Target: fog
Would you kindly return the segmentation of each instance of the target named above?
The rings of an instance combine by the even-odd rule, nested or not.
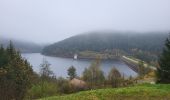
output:
[[[130,31],[144,32],[153,31],[170,31],[170,0],[0,0],[0,36],[12,38],[40,43],[50,43],[58,41],[74,35],[86,32],[104,30]]]

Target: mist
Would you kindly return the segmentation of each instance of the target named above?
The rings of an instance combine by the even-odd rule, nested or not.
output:
[[[82,0],[26,0],[28,1],[22,0],[0,0],[0,36],[22,40],[29,41],[37,43],[51,43],[59,41],[74,35],[92,31],[109,30],[124,31],[124,32],[128,31],[145,32],[162,31],[166,31],[166,32],[170,30],[170,5],[170,0]]]

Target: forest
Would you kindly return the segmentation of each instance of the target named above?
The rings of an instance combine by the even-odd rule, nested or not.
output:
[[[11,42],[5,49],[2,45],[0,48],[0,90],[1,88],[0,95],[0,99],[5,100],[11,100],[36,99],[43,98],[46,100],[46,97],[52,98],[49,96],[53,96],[60,95],[57,97],[53,97],[54,100],[58,98],[58,100],[66,98],[66,99],[71,98],[69,99],[79,98],[86,94],[85,93],[89,94],[89,93],[93,96],[98,97],[95,93],[101,93],[102,95],[99,100],[102,98],[109,99],[114,98],[118,95],[119,98],[123,99],[127,96],[133,100],[137,97],[146,98],[153,98],[156,100],[169,98],[169,85],[164,85],[170,83],[170,79],[169,74],[170,76],[169,66],[170,52],[169,54],[170,48],[170,37],[166,39],[164,48],[159,59],[159,65],[155,66],[156,70],[149,67],[149,66],[145,67],[144,62],[139,62],[138,67],[138,77],[133,77],[125,78],[118,70],[114,68],[110,70],[108,76],[104,76],[103,72],[100,67],[101,61],[100,57],[95,59],[90,65],[89,67],[84,70],[81,76],[78,76],[76,70],[74,66],[70,66],[67,70],[68,78],[56,77],[52,70],[50,68],[50,64],[45,58],[40,66],[40,72],[38,73],[34,72],[31,66],[28,61],[22,58],[20,54],[15,48]],[[60,96],[72,93],[80,92],[81,91],[87,91],[82,93],[82,95],[78,94],[69,95],[63,97],[65,98],[60,98]],[[107,91],[111,91],[109,92],[113,95],[109,95],[107,98],[104,96],[108,95]],[[141,91],[148,92],[144,96]],[[126,94],[120,95],[122,93],[117,91],[122,91]],[[157,85],[151,85],[155,83]],[[92,94],[90,90],[93,90]],[[138,95],[133,93],[139,93]],[[87,100],[87,97],[83,98]],[[139,91],[136,90],[139,89]]]
[[[113,52],[117,51],[122,55],[133,56],[137,58],[141,59],[148,62],[152,61],[156,61],[162,50],[163,46],[165,40],[168,35],[168,33],[160,32],[141,33],[129,32],[92,32],[90,33],[82,34],[71,37],[53,44],[45,47],[42,51],[42,54],[47,55],[53,56],[68,57],[73,57],[73,55],[77,53],[78,54],[85,51],[93,51],[102,54],[100,53],[104,53],[109,54],[110,52],[115,53]]]

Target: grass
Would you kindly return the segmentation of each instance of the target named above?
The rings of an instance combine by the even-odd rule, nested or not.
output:
[[[163,84],[158,84],[154,85],[148,84],[142,84],[144,85],[139,85],[131,87],[121,88],[114,88],[102,89],[94,90],[84,91],[68,95],[59,96],[55,96],[46,98],[38,99],[41,100],[170,100],[170,84],[167,85]]]

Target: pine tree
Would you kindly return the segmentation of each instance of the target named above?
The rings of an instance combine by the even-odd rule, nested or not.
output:
[[[5,52],[3,46],[1,44],[0,51],[0,68],[3,66],[6,60],[5,59],[6,55],[5,57]]]
[[[168,38],[167,38],[165,42],[165,46],[163,50],[162,54],[159,60],[159,65],[161,65],[157,68],[158,76],[158,82],[163,83],[170,83],[170,37]]]
[[[14,57],[14,56],[16,52],[12,42],[11,40],[10,43],[7,48],[7,52],[12,56],[10,57]]]
[[[76,77],[77,76],[76,73],[76,68],[75,70],[74,66],[71,66],[68,70],[67,69],[68,73],[70,80]]]
[[[16,51],[11,41],[10,44],[5,50],[3,47],[1,47],[0,52],[0,100],[23,100],[24,97],[27,90],[31,85],[31,81],[33,73],[32,67],[27,63],[26,64],[24,58],[23,60],[19,52]]]

